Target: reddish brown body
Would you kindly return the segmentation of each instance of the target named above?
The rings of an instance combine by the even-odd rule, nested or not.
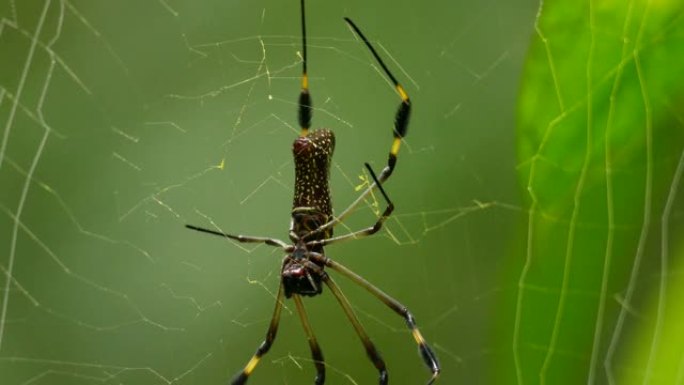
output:
[[[318,129],[305,136],[298,137],[293,144],[293,154],[295,166],[295,185],[290,233],[290,237],[295,244],[295,250],[285,258],[281,273],[286,297],[296,294],[308,296],[314,296],[322,293],[322,272],[325,266],[310,261],[306,256],[308,252],[315,252],[323,254],[323,247],[318,245],[307,247],[304,241],[310,241],[330,238],[332,234],[332,227],[321,232],[310,234],[331,219],[333,215],[329,182],[330,166],[335,145],[335,138],[332,131],[325,129]],[[315,271],[313,271],[311,264],[315,265]]]

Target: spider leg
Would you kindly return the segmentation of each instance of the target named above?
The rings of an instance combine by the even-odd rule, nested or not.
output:
[[[301,0],[300,4],[301,16],[302,42],[302,65],[301,88],[298,104],[298,119],[301,129],[300,136],[307,136],[311,124],[312,114],[312,100],[309,92],[307,66],[307,51],[305,13],[305,7],[304,0]]]
[[[291,249],[291,246],[281,240],[273,238],[241,235],[234,235],[225,233],[218,231],[195,226],[187,224],[184,226],[189,229],[209,234],[227,238],[243,243],[264,243],[271,246],[279,247],[287,251],[287,250]]]
[[[310,253],[309,257],[313,260],[317,261],[345,276],[368,291],[396,313],[405,319],[407,325],[411,332],[413,337],[419,348],[420,353],[423,360],[432,373],[432,377],[428,380],[427,385],[433,384],[439,375],[441,369],[436,356],[423,337],[416,324],[415,319],[406,306],[402,304],[360,276],[344,266],[318,253]]]
[[[303,327],[309,343],[314,364],[317,372],[315,380],[315,385],[323,385],[325,381],[325,367],[324,358],[322,352],[311,327],[309,320],[302,301],[301,296],[297,294],[293,294],[292,297],[294,301]]]
[[[365,165],[387,204],[387,206],[382,214],[378,219],[375,224],[367,228],[347,234],[335,237],[312,241],[306,243],[308,247],[315,246],[324,246],[346,240],[362,238],[374,234],[379,231],[386,220],[392,213],[394,209],[394,204],[389,198],[387,193],[379,182],[374,172],[369,164],[365,162]]]
[[[353,310],[349,302],[335,282],[331,278],[328,274],[323,273],[323,280],[340,304],[344,311],[347,317],[354,327],[356,332],[364,346],[368,356],[376,368],[379,372],[379,385],[385,385],[388,383],[388,373],[384,362],[375,346],[370,339]]]
[[[393,139],[386,166],[382,169],[377,179],[365,190],[346,208],[337,216],[316,230],[316,233],[321,232],[338,224],[348,215],[377,187],[386,181],[392,174],[394,170],[401,145],[402,139],[406,136],[411,112],[411,101],[407,92],[392,73],[383,61],[371,43],[350,18],[344,18],[345,21],[354,32],[362,40],[393,85],[401,100],[397,109],[394,120]]]
[[[284,291],[282,283],[281,282],[278,292],[274,311],[265,339],[242,371],[237,374],[231,381],[231,385],[241,385],[245,384],[248,378],[259,362],[262,356],[268,352],[276,336],[278,328],[282,307],[283,307]]]

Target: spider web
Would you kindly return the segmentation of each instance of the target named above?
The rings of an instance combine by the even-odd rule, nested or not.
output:
[[[0,5],[0,265],[0,383],[5,384],[150,384],[223,383],[246,363],[266,332],[277,288],[280,253],[272,248],[244,246],[185,230],[186,223],[237,233],[286,238],[291,204],[293,174],[290,147],[298,131],[295,116],[301,63],[298,2],[155,1],[1,0]],[[517,83],[533,22],[536,3],[495,1],[422,7],[410,1],[372,5],[359,1],[328,3],[308,3],[310,79],[314,106],[314,127],[332,127],[338,139],[332,174],[333,201],[339,213],[367,182],[363,161],[381,169],[389,149],[392,118],[399,100],[367,52],[341,22],[343,16],[353,17],[371,38],[410,93],[416,107],[396,171],[385,187],[398,208],[380,235],[329,247],[328,253],[408,306],[443,363],[443,384],[486,382],[493,357],[510,348],[510,342],[492,340],[493,310],[501,293],[516,293],[516,282],[500,280],[510,242],[527,213],[521,204],[515,177],[514,113]],[[304,301],[328,364],[328,384],[363,384],[377,376],[333,297],[326,294]],[[415,384],[428,378],[405,323],[349,281],[337,279],[387,362],[392,378]],[[249,383],[297,384],[310,382],[314,372],[302,329],[290,303],[286,304],[277,341]],[[373,196],[336,230],[336,235],[370,225],[385,203]]]

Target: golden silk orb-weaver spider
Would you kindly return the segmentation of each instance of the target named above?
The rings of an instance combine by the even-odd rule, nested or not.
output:
[[[393,137],[387,164],[377,176],[368,163],[364,163],[374,181],[354,202],[337,216],[333,216],[329,186],[330,164],[335,144],[334,132],[326,129],[310,130],[312,107],[307,71],[307,50],[304,0],[301,1],[302,55],[303,67],[298,105],[298,118],[301,130],[292,147],[295,166],[294,198],[289,235],[291,244],[275,238],[234,235],[186,224],[189,229],[220,236],[246,243],[261,243],[281,248],[285,253],[280,272],[280,283],[274,311],[265,339],[245,366],[231,381],[231,385],[244,385],[261,359],[269,350],[276,337],[284,298],[292,298],[307,337],[316,370],[315,385],[324,385],[326,369],[322,351],[315,336],[304,307],[301,296],[315,296],[322,293],[323,285],[327,286],[342,308],[364,346],[367,354],[379,373],[379,385],[388,384],[388,372],[384,361],[354,312],[351,305],[335,282],[325,269],[331,269],[365,289],[404,319],[419,349],[421,357],[431,372],[428,385],[436,380],[440,372],[440,366],[435,354],[426,342],[416,325],[414,317],[406,307],[354,272],[326,256],[324,247],[337,242],[369,236],[379,231],[385,221],[392,213],[394,206],[382,185],[391,176],[395,166],[402,139],[406,134],[411,110],[411,102],[407,93],[389,70],[369,41],[351,19],[343,18],[346,22],[367,47],[394,86],[401,100],[395,115]],[[333,237],[333,228],[343,220],[374,189],[379,190],[387,204],[386,209],[372,226],[340,236]]]

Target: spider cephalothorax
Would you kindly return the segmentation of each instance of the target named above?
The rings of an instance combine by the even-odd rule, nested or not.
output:
[[[315,233],[321,226],[328,222],[330,217],[315,207],[296,207],[292,213],[290,239],[294,244],[291,251],[285,256],[281,270],[282,282],[286,297],[290,298],[293,294],[300,294],[306,296],[314,296],[322,293],[322,276],[324,264],[311,259],[312,253],[323,254],[323,246],[319,244],[308,244],[307,241],[316,241],[329,238],[326,232]]]
[[[291,253],[287,254],[283,262],[283,266],[281,271],[282,283],[286,298],[290,298],[294,294],[299,294],[305,296],[314,296],[322,293],[322,277],[324,265],[318,263],[310,259],[311,254],[304,242],[299,242]]]

